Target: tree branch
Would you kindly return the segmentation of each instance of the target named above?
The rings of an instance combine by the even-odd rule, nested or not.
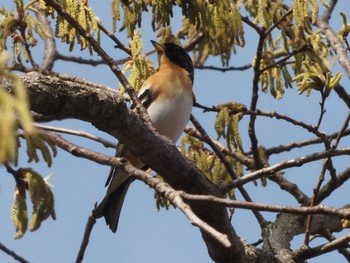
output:
[[[92,140],[103,144],[107,149],[108,147],[117,149],[117,144],[109,141],[105,139],[94,135],[83,131],[79,131],[70,129],[60,128],[51,126],[41,125],[35,124],[35,127],[38,128],[42,130],[50,131],[72,135],[78,136]]]
[[[221,161],[230,175],[232,179],[234,179],[238,178],[231,165],[224,156],[219,149],[213,142],[209,136],[204,129],[193,115],[191,115],[190,119],[193,124],[196,128],[201,134],[204,140],[212,149]],[[253,213],[262,228],[267,224],[267,222],[261,214],[257,211],[253,211]],[[238,186],[237,188],[242,195],[246,201],[250,202],[254,202],[253,201],[246,190],[245,190],[243,186]]]
[[[254,69],[254,75],[252,83],[252,94],[251,98],[250,111],[255,111],[257,107],[257,104],[259,96],[259,84],[261,72],[260,66],[261,67],[262,54],[264,46],[264,42],[266,37],[264,30],[259,28],[258,32],[259,34],[259,39],[257,48],[255,61],[253,69]],[[258,140],[256,135],[255,126],[256,116],[251,114],[248,126],[248,133],[251,143],[251,149],[256,169],[263,167],[260,159],[258,147]]]
[[[334,216],[345,219],[350,219],[350,211],[346,208],[340,209],[322,205],[314,206],[304,206],[298,207],[292,206],[274,205],[252,202],[248,202],[233,200],[213,196],[203,195],[194,195],[183,192],[181,192],[181,196],[186,200],[211,202],[222,205],[228,207],[244,209],[252,210],[257,211],[263,211],[281,213],[289,213],[293,214],[304,215],[317,214],[327,216]],[[336,228],[339,229],[339,227]]]
[[[62,80],[56,77],[46,76],[34,73],[21,76],[22,81],[26,84],[32,110],[40,114],[54,116],[58,119],[74,118],[89,122],[99,129],[104,131],[117,138],[145,163],[164,178],[174,189],[196,194],[207,194],[221,197],[221,191],[214,185],[196,168],[194,164],[181,155],[177,148],[168,138],[161,136],[146,125],[138,114],[129,110],[123,100],[116,91],[105,88],[96,88],[81,84]],[[215,205],[207,206],[194,203],[190,205],[196,215],[202,220],[221,233],[226,233],[232,246],[227,249],[206,233],[202,231],[203,238],[207,245],[211,257],[218,262],[227,262],[239,259],[242,255],[243,245],[234,230],[229,220],[226,209]],[[11,83],[3,81],[3,86],[11,92],[13,88]]]
[[[238,179],[232,181],[222,188],[228,191],[236,187],[263,177],[265,176],[269,176],[284,169],[294,167],[298,167],[310,162],[323,159],[329,157],[335,156],[350,155],[350,147],[338,149],[332,150],[332,149],[303,156],[303,157],[293,159],[284,161],[281,162],[266,168],[261,169],[246,175]]]
[[[96,219],[93,218],[91,214],[88,218],[86,225],[84,234],[82,242],[77,256],[76,263],[82,263],[83,261],[84,255],[89,242],[89,239],[93,228],[96,222]]]
[[[215,140],[212,138],[210,138],[212,144],[213,143],[214,144],[216,148],[218,148],[220,152],[225,155],[229,155],[230,156],[239,162],[248,167],[248,169],[253,169],[254,165],[253,160],[250,158],[241,153],[234,149],[229,149],[219,142]],[[185,131],[187,134],[191,136],[204,142],[205,142],[205,138],[203,138],[202,134],[196,129],[186,126]]]
[[[49,6],[53,7],[60,16],[68,21],[71,26],[75,28],[78,33],[87,40],[87,42],[91,45],[95,52],[99,54],[103,60],[107,63],[111,70],[118,79],[125,89],[132,101],[136,106],[141,116],[150,127],[153,127],[146,110],[141,103],[135,92],[134,88],[130,84],[126,78],[122,73],[118,66],[114,61],[103,49],[96,40],[92,37],[90,33],[85,30],[68,12],[62,8],[62,6],[53,0],[44,0]]]
[[[101,164],[113,166],[117,168],[125,171],[132,176],[144,182],[148,185],[167,198],[173,205],[181,210],[191,222],[191,223],[199,228],[226,248],[230,248],[232,244],[230,242],[226,234],[223,234],[217,231],[194,214],[191,208],[185,203],[183,201],[179,193],[173,189],[167,184],[155,177],[150,176],[148,173],[134,167],[129,163],[120,158],[112,157],[107,156],[70,143],[57,135],[51,134],[50,136],[57,145],[59,147],[75,156],[85,158]],[[83,240],[81,251],[78,256],[77,262],[81,262],[85,249],[87,245],[90,228],[95,222],[89,220],[87,227],[89,227]]]
[[[97,21],[98,26],[100,29],[101,30],[116,43],[116,48],[118,48],[122,50],[127,53],[127,54],[131,56],[131,49],[126,47],[114,34],[105,28],[99,19]]]
[[[342,237],[314,248],[308,248],[295,253],[294,259],[298,262],[309,258],[316,257],[323,254],[330,252],[336,249],[349,247],[348,246],[349,241],[350,243],[350,234],[348,234]]]
[[[39,5],[39,2],[33,4],[33,6],[37,9],[35,13],[37,18],[39,22],[43,25],[50,36],[46,36],[44,37],[45,51],[43,59],[40,68],[40,70],[47,71],[51,71],[53,67],[56,60],[57,49],[54,34],[47,17],[42,10],[39,9],[40,4]]]
[[[4,252],[10,256],[11,256],[16,260],[22,263],[29,263],[29,261],[28,261],[22,257],[18,255],[13,251],[9,249],[4,245],[1,242],[0,245],[0,250],[4,251]]]
[[[243,71],[251,68],[253,66],[250,64],[246,64],[246,65],[235,67],[234,66],[230,67],[218,67],[214,66],[196,65],[195,67],[196,69],[205,70],[211,70],[223,72],[223,73],[229,71]]]
[[[322,16],[318,17],[316,24],[317,26],[326,37],[329,43],[337,55],[339,62],[343,67],[348,76],[349,78],[350,76],[350,63],[349,59],[347,55],[347,51],[342,42],[337,35],[330,26],[329,23],[332,11],[333,11],[335,6],[337,2],[336,0],[332,0],[330,3],[330,7],[326,10]]]

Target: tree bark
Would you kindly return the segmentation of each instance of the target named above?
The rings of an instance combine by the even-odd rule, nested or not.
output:
[[[31,107],[31,110],[47,117],[51,120],[59,120],[71,118],[82,120],[90,123],[99,129],[115,137],[126,146],[147,165],[162,176],[165,181],[176,190],[181,190],[191,194],[208,195],[220,197],[224,195],[217,186],[213,184],[197,169],[195,165],[185,158],[168,138],[160,135],[144,122],[138,114],[129,110],[123,97],[117,92],[109,88],[77,81],[71,81],[52,76],[47,76],[36,73],[29,73],[21,76],[22,81],[26,84]],[[231,243],[231,247],[225,247],[201,229],[203,239],[207,246],[210,257],[216,262],[267,262],[293,262],[293,255],[290,249],[290,242],[294,236],[302,233],[304,227],[299,223],[303,221],[299,216],[287,215],[278,216],[270,235],[264,237],[264,245],[262,250],[241,240],[237,235],[229,219],[226,208],[221,205],[209,202],[193,201],[187,201],[195,214],[218,231],[226,235]],[[322,233],[325,229],[332,231],[339,231],[340,219],[330,216],[318,215],[311,232]],[[13,87],[11,82],[3,80],[1,84],[10,92],[13,92]],[[333,223],[331,228],[326,224],[330,219],[338,221]],[[296,225],[295,229],[290,228],[290,224],[286,229],[286,223]],[[287,221],[291,218],[296,218],[293,222]],[[289,235],[282,234],[285,230]],[[322,229],[315,228],[317,226]]]
[[[90,123],[99,129],[115,137],[128,148],[146,164],[163,177],[165,181],[175,189],[194,194],[208,194],[216,196],[222,196],[219,188],[210,182],[196,167],[180,153],[175,145],[167,138],[158,134],[145,124],[137,114],[129,110],[123,98],[116,92],[107,88],[98,88],[50,76],[46,76],[36,73],[31,73],[20,77],[27,87],[31,108],[34,112],[59,120],[71,118],[82,120]],[[202,231],[202,235],[212,259],[216,262],[239,262],[244,253],[244,248],[240,239],[236,234],[229,220],[225,207],[212,204],[205,204],[201,202],[191,202],[190,205],[194,212],[204,221],[220,232],[227,235],[231,243],[231,247],[225,248]],[[12,89],[11,83],[4,81],[3,84],[11,93]]]

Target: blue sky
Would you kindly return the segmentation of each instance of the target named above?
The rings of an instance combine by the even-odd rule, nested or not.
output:
[[[56,200],[57,221],[50,220],[44,222],[40,229],[33,233],[28,232],[21,240],[13,240],[15,230],[10,219],[10,212],[15,184],[13,178],[0,167],[0,242],[24,257],[30,262],[48,262],[53,263],[74,262],[79,249],[87,218],[96,202],[101,199],[105,191],[104,185],[109,169],[83,159],[74,157],[60,150],[52,167],[48,169],[44,163],[34,164],[26,164],[27,158],[23,152],[20,157],[20,165],[31,166],[43,175],[53,174],[51,180]],[[135,181],[129,190],[122,213],[117,234],[113,234],[105,225],[104,220],[99,220],[94,227],[84,261],[88,263],[99,262],[150,262],[154,263],[163,262],[173,263],[178,262],[211,262],[205,245],[197,228],[192,226],[183,214],[177,209],[162,210],[157,212],[153,196],[153,190],[147,188],[143,183]],[[253,71],[223,73],[196,69],[194,89],[198,102],[210,106],[233,100],[249,106]],[[309,98],[304,95],[297,95],[297,89],[293,88],[286,91],[283,100],[275,100],[268,94],[260,94],[258,108],[265,111],[276,111],[313,124],[317,123],[320,96],[314,91]],[[265,118],[259,118],[257,122],[257,135],[261,143],[267,147],[310,138],[309,134],[289,124]],[[96,67],[82,66],[71,63],[57,62],[53,70],[85,78],[92,81],[116,88],[120,85],[107,66]],[[256,202],[298,205],[288,194],[281,192],[275,184],[270,183],[264,188],[249,184],[246,188]],[[236,210],[233,220],[234,227],[240,236],[250,242],[256,242],[260,237],[260,229],[250,211]],[[310,196],[320,173],[320,161],[318,163],[290,170],[286,177],[299,185]],[[326,125],[321,127],[326,133],[339,130],[348,111],[342,104],[338,104],[337,95],[331,94],[327,102]],[[237,54],[232,57],[230,66],[240,66],[251,62],[257,42],[256,36],[248,28],[245,35],[247,48],[237,48]],[[87,131],[114,141],[111,137],[98,131],[88,123],[72,120],[52,122],[49,125]],[[90,4],[107,28],[111,28],[110,9],[110,1],[95,1],[89,0]],[[295,158],[322,149],[321,147],[312,147],[302,150],[295,150],[290,153],[271,158],[270,163],[273,164],[281,160]],[[213,127],[214,113],[205,114],[194,108],[193,113],[201,122],[212,136],[216,137]],[[340,207],[349,202],[343,197],[348,195],[348,182],[334,195],[324,203]],[[114,155],[114,151],[83,139],[70,136],[63,137],[98,151]],[[155,34],[151,30],[151,26],[145,23],[142,31],[145,47],[144,52],[152,48],[149,40],[156,39]],[[114,44],[104,37],[101,45],[116,59],[124,58],[126,54],[113,48]],[[322,257],[308,262],[327,262],[331,260],[339,262],[344,259],[335,253],[331,253]],[[239,125],[245,148],[249,149],[249,139],[247,135],[247,118]],[[348,166],[349,157],[343,157],[336,161],[339,171]],[[0,251],[0,262],[15,262],[12,258]],[[178,29],[181,17],[179,12],[175,12],[173,19]],[[77,46],[73,55],[89,57],[88,52],[81,52]],[[350,83],[344,72],[341,84],[347,89]],[[208,60],[207,65],[220,65],[220,60],[216,58]],[[274,213],[263,213],[266,218],[272,220],[276,217]],[[292,246],[298,247],[302,241],[298,236]],[[40,58],[42,50],[39,45],[34,54]],[[350,15],[350,6],[346,5],[341,10]],[[1,5],[13,5],[11,0],[3,0]],[[125,41],[125,33],[116,33],[119,38]],[[343,139],[340,146],[348,145],[349,139]],[[60,45],[59,50],[67,53],[68,48]],[[339,9],[334,12],[334,18],[339,14]],[[151,59],[156,63],[156,57],[152,54]],[[146,16],[145,22],[150,18]]]

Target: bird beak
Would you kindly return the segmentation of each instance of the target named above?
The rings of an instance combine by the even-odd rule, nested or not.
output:
[[[155,48],[155,50],[158,52],[156,53],[164,52],[165,50],[165,46],[162,44],[155,41],[151,40],[151,42]]]

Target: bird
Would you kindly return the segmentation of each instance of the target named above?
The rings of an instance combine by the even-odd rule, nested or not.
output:
[[[140,89],[138,96],[140,100],[146,109],[151,121],[159,134],[166,136],[176,143],[189,120],[194,102],[193,86],[194,78],[194,69],[192,60],[184,48],[174,43],[161,43],[151,40],[157,54],[159,67],[158,71],[146,79]],[[120,169],[111,168],[109,176],[106,183],[107,189],[105,196],[93,212],[93,219],[104,217],[107,224],[113,233],[117,231],[119,219],[125,197],[128,189],[133,180],[131,176]],[[147,169],[146,165],[129,151],[125,146],[119,143],[117,146],[117,157],[122,157],[126,159],[134,166],[140,169]]]

